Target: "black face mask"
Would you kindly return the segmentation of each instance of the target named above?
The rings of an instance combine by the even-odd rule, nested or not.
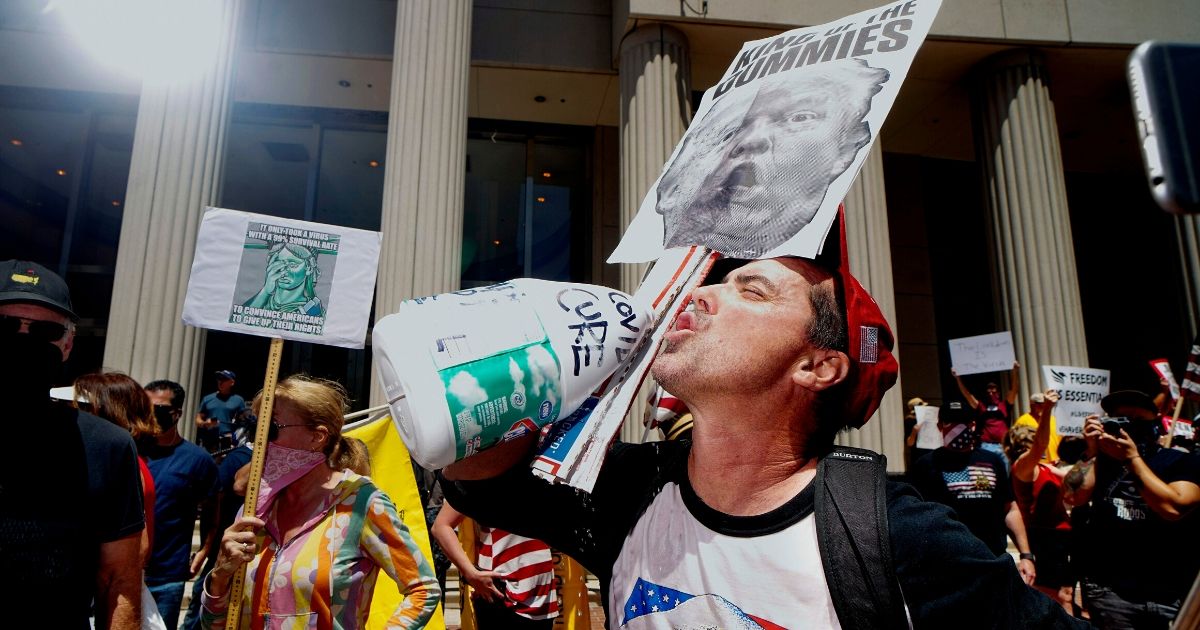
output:
[[[178,420],[174,412],[173,408],[167,405],[154,405],[154,417],[160,429],[164,432],[168,431],[174,427]]]
[[[0,396],[9,401],[15,401],[19,406],[36,407],[49,405],[49,389],[61,383],[63,373],[63,355],[59,347],[29,334],[11,333],[0,336],[0,347],[4,358],[0,362]]]

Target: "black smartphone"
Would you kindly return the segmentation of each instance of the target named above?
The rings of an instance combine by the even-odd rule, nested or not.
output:
[[[1139,45],[1130,56],[1127,67],[1136,125],[1151,192],[1155,200],[1163,209],[1176,214],[1200,214],[1200,79],[1200,45],[1157,42],[1150,41]]]

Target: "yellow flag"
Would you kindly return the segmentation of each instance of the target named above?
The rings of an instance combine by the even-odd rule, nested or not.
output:
[[[409,454],[394,427],[389,416],[355,426],[345,432],[345,436],[357,438],[365,443],[369,452],[372,472],[370,476],[377,486],[390,497],[401,514],[404,523],[417,546],[432,567],[432,556],[424,511],[414,476]],[[402,601],[400,589],[392,579],[381,572],[378,577],[366,630],[384,629],[386,622]],[[435,630],[444,630],[446,626],[440,604],[426,627]]]

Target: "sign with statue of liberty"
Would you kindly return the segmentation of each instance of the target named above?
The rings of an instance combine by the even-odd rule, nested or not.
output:
[[[373,292],[381,235],[376,232],[216,208],[208,209],[201,224],[183,315],[184,322],[199,327],[349,347],[363,347],[371,300],[360,298]]]
[[[251,222],[246,232],[233,305],[229,316],[231,322],[277,329],[320,334],[324,326],[328,292],[337,260],[340,237],[335,234],[268,223]]]

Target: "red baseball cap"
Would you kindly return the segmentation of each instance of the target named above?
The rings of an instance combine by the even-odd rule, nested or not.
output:
[[[847,353],[851,361],[851,368],[842,386],[844,394],[844,418],[848,426],[858,428],[865,424],[879,407],[884,394],[897,382],[899,367],[893,352],[895,338],[883,314],[875,300],[851,273],[847,248],[844,206],[839,206],[836,233],[827,237],[826,245],[837,244],[835,276],[842,291],[842,302],[845,308],[848,343]]]

